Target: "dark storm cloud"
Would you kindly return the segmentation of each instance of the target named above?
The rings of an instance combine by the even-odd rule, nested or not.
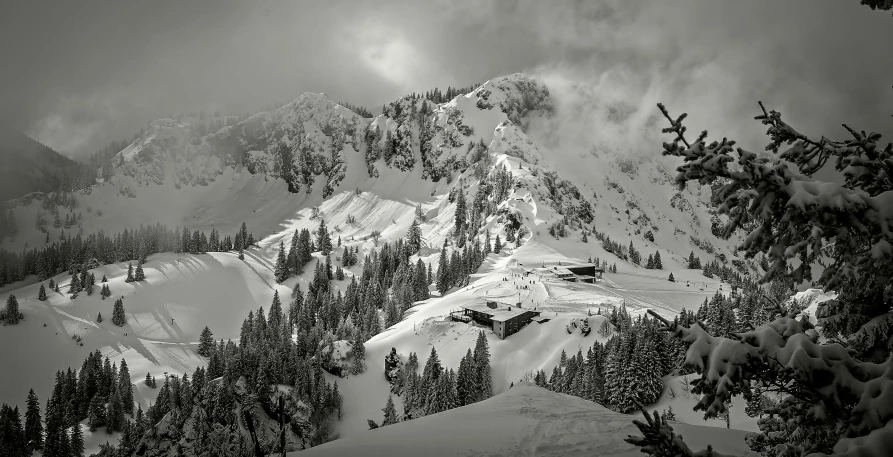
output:
[[[889,115],[893,110],[888,43],[893,42],[893,20],[888,13],[874,12],[852,0],[745,1],[675,0],[670,2],[499,0],[471,1],[332,1],[226,2],[26,2],[2,7],[0,30],[2,121],[25,129],[43,141],[69,154],[89,153],[112,140],[123,139],[154,118],[202,109],[247,112],[272,103],[286,103],[305,91],[325,92],[335,99],[366,105],[375,113],[380,104],[408,92],[481,82],[491,77],[524,70],[548,81],[564,114],[575,113],[564,133],[603,142],[612,147],[653,148],[655,103],[663,100],[673,112],[690,111],[691,127],[740,139],[746,146],[761,147],[764,128],[751,119],[757,112],[756,101],[761,99],[806,133],[844,136],[840,122],[868,130],[890,131]],[[627,114],[618,128],[598,128],[619,110]]]

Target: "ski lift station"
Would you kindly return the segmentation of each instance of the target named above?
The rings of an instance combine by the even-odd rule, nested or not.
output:
[[[500,339],[504,339],[518,331],[540,316],[540,312],[509,304],[499,303],[495,301],[487,301],[464,305],[460,311],[454,311],[449,315],[453,321],[469,322],[474,321],[482,325],[489,326]]]
[[[558,279],[569,282],[574,282],[593,283],[601,280],[603,276],[604,270],[593,264],[587,263],[570,264],[560,262],[553,265],[543,265],[543,267],[533,270],[545,275],[550,275]]]

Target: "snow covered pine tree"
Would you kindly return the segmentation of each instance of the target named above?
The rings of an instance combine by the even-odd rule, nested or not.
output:
[[[727,237],[747,222],[757,222],[740,247],[750,259],[765,253],[771,265],[762,281],[787,276],[797,282],[812,280],[811,267],[822,260],[826,267],[814,284],[839,295],[817,306],[818,328],[833,343],[819,344],[805,332],[812,327],[808,319],[796,320],[797,309],[776,303],[771,311],[776,319],[749,332],[732,334],[732,338],[712,337],[699,323],[687,328],[659,317],[673,335],[688,344],[685,364],[701,374],[691,391],[703,396],[694,408],[713,418],[725,413],[731,396],[745,393],[753,386],[779,394],[780,402],[763,409],[764,417],[759,423],[762,432],[747,439],[751,448],[769,456],[793,455],[888,456],[893,437],[893,230],[893,144],[879,147],[880,134],[860,132],[843,125],[853,139],[839,141],[810,139],[783,122],[778,111],[767,111],[760,102],[763,113],[755,118],[768,127],[770,155],[764,157],[737,147],[729,140],[707,143],[705,131],[692,143],[685,139],[684,114],[674,120],[663,105],[657,105],[672,125],[663,132],[676,134],[673,142],[664,144],[664,154],[684,158],[675,182],[681,187],[690,180],[705,184],[719,183],[719,210],[730,219],[721,232]],[[658,456],[702,456],[712,451],[692,452],[663,417],[645,415],[646,422],[634,421],[644,436],[627,438],[647,454]],[[830,160],[844,177],[843,184],[817,181],[813,176]],[[863,0],[863,4],[886,10],[893,8],[890,1]],[[737,155],[738,167],[730,168],[733,150]],[[796,267],[789,271],[790,259],[796,259]]]

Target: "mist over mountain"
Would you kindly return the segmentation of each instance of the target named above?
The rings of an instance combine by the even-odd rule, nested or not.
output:
[[[90,176],[85,177],[86,172],[84,165],[74,161],[18,131],[10,129],[0,129],[0,203],[32,192],[54,190],[66,188],[70,190],[79,188],[86,178],[88,183],[92,181]]]

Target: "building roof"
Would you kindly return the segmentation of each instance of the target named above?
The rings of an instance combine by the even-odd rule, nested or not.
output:
[[[565,275],[573,275],[575,274],[568,269],[563,267],[553,267],[552,271],[556,274],[560,276]]]
[[[489,307],[484,303],[471,303],[473,304],[464,305],[463,308],[469,310],[478,312],[489,315],[493,321],[503,322],[528,312],[533,312],[539,314],[539,312],[524,308],[520,308],[516,306],[500,306],[494,309]]]

